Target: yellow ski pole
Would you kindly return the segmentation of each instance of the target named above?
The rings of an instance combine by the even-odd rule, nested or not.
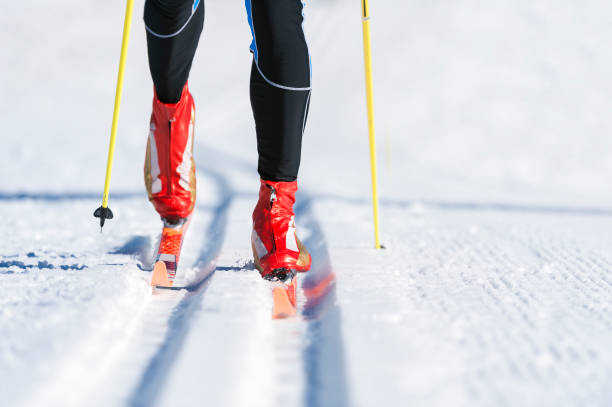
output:
[[[374,112],[372,69],[371,44],[370,33],[370,17],[369,13],[368,0],[362,0],[362,19],[365,65],[366,87],[367,107],[369,135],[370,157],[372,185],[372,193],[374,221],[375,248],[378,249],[382,248],[380,241],[379,218],[377,182],[376,144],[375,139]]]
[[[133,0],[127,0],[124,24],[118,76],[115,98],[110,140],[108,154],[104,190],[101,207],[95,210],[94,216],[100,218],[100,226],[103,227],[106,219],[113,219],[113,214],[108,205],[110,182],[112,170],[119,113],[121,101],[123,82],[130,32],[133,7]]]

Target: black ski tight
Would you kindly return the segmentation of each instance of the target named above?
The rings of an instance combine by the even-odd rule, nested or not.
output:
[[[300,161],[302,137],[307,117],[311,90],[311,77],[309,53],[302,28],[302,0],[245,0],[248,20],[252,31],[253,39],[250,47],[254,57],[251,72],[250,95],[256,128],[259,159],[258,172],[263,179],[274,181],[294,181],[297,177]],[[188,78],[192,62],[204,24],[204,0],[146,0],[144,18],[146,28],[150,70],[158,97],[164,103],[175,103],[179,101],[182,89]]]

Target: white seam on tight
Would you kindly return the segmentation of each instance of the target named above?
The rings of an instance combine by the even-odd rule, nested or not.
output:
[[[306,120],[309,103],[309,102],[311,95],[311,91],[309,91],[309,92],[306,103],[304,114],[303,124],[302,133],[302,137],[303,135],[305,130]]]
[[[270,85],[284,90],[299,91],[307,91],[311,90],[311,86],[300,88],[284,86],[276,83],[268,79],[263,73],[259,66],[258,60],[259,58],[259,49],[257,45],[255,23],[254,18],[253,5],[251,0],[250,0],[251,12],[251,21],[253,29],[253,40],[255,44],[255,47],[257,51],[257,58],[254,58],[255,64],[259,73],[264,80]],[[306,44],[307,50],[308,52],[308,44]],[[309,65],[311,64],[309,59]],[[309,70],[310,70],[310,66],[309,66]]]
[[[197,6],[195,10],[192,11],[192,13],[186,22],[179,30],[172,34],[164,35],[163,35],[156,33],[151,29],[147,26],[146,22],[144,22],[145,29],[151,34],[156,37],[164,39],[170,38],[176,36],[182,32],[186,27],[189,23],[195,13],[196,13],[197,9],[202,1],[200,1]]]
[[[269,84],[273,86],[284,90],[299,91],[310,91],[312,87],[305,87],[301,88],[284,86],[271,81],[264,75],[259,66],[257,60],[255,60],[255,63],[259,73],[265,81]]]

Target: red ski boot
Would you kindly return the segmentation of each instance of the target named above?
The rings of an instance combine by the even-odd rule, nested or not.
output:
[[[161,218],[175,222],[179,219],[187,219],[195,207],[196,191],[195,164],[193,158],[193,145],[195,117],[195,108],[193,99],[185,83],[180,100],[175,104],[166,104],[159,101],[155,93],[153,103],[153,110],[150,123],[150,131],[147,146],[144,173],[146,186],[149,198]]]
[[[261,180],[259,200],[253,213],[252,247],[255,265],[264,279],[271,280],[277,280],[284,281],[294,276],[296,272],[304,272],[309,270],[311,263],[311,256],[296,235],[293,206],[297,189],[297,182],[276,182]]]

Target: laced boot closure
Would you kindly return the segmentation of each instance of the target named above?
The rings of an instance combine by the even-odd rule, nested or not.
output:
[[[292,276],[297,272],[307,271],[310,267],[311,261],[310,255],[297,236],[293,208],[297,186],[297,182],[277,182],[261,180],[258,202],[253,213],[253,221],[252,244],[255,264],[264,278],[284,280]]]
[[[187,218],[192,212],[195,205],[196,190],[195,167],[193,156],[193,151],[195,116],[195,108],[193,99],[186,83],[179,102],[175,104],[165,104],[154,96],[144,171],[145,175],[145,182],[150,200],[161,217],[166,219]]]

